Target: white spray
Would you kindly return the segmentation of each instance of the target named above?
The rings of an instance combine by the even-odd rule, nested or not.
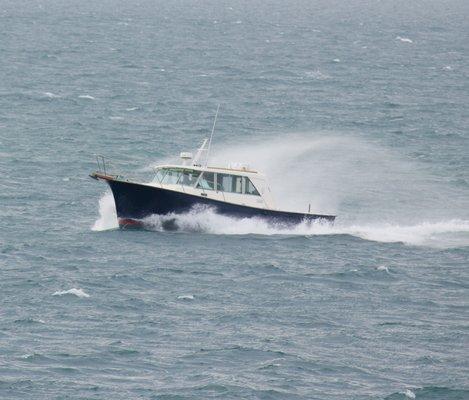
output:
[[[175,219],[177,227],[183,231],[193,231],[217,234],[256,234],[327,235],[346,234],[381,242],[401,242],[413,245],[427,245],[443,247],[469,245],[469,208],[467,202],[469,193],[451,188],[425,172],[422,166],[403,159],[387,150],[359,139],[323,133],[319,135],[288,135],[278,138],[235,145],[215,146],[211,158],[211,164],[221,166],[237,162],[247,163],[265,173],[268,177],[279,207],[299,211],[306,211],[309,203],[314,213],[335,213],[339,216],[334,226],[301,224],[293,228],[269,225],[256,219],[235,219],[218,215],[209,210],[193,212],[178,216],[152,216],[146,220],[147,228],[164,231],[164,222],[169,218]],[[112,196],[109,192],[100,201],[100,217],[93,226],[94,230],[115,229],[117,225]]]

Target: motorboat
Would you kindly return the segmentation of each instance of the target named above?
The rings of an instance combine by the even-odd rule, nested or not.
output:
[[[153,215],[175,215],[193,211],[210,209],[219,214],[237,218],[259,218],[271,224],[294,225],[304,222],[310,223],[316,221],[333,222],[336,216],[311,213],[310,206],[307,212],[282,211],[277,208],[265,175],[244,165],[231,165],[227,167],[213,166],[208,164],[211,140],[205,139],[195,155],[189,152],[182,152],[180,156],[181,164],[167,164],[155,166],[153,179],[148,182],[137,182],[107,172],[104,157],[98,156],[98,170],[90,174],[92,178],[105,182],[109,185],[114,198],[119,226],[123,228],[136,227],[144,227],[146,218]]]

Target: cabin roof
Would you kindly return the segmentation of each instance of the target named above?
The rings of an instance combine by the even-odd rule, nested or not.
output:
[[[164,168],[172,168],[188,170],[206,171],[226,173],[232,172],[238,175],[244,175],[249,176],[247,175],[263,176],[258,171],[252,170],[245,168],[230,168],[226,167],[208,166],[207,167],[188,165],[175,165],[170,164],[166,165],[160,165],[156,166],[157,169]]]

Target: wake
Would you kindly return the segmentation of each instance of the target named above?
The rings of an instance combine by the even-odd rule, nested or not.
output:
[[[182,232],[221,235],[263,235],[267,236],[280,235],[305,236],[309,237],[331,235],[329,236],[348,235],[370,241],[386,243],[403,243],[407,245],[446,248],[469,246],[469,220],[452,219],[447,221],[425,222],[409,225],[395,224],[391,223],[349,224],[340,221],[340,216],[334,224],[319,221],[302,223],[294,226],[287,226],[280,224],[271,224],[259,218],[234,218],[218,214],[209,208],[201,210],[194,210],[183,214],[153,215],[142,220],[144,229],[157,232],[174,231]],[[100,216],[91,229],[97,231],[113,230],[118,228],[117,218],[112,194],[108,192],[100,199],[99,206]]]
[[[182,215],[152,216],[144,221],[146,229],[157,231],[173,230],[224,235],[300,235],[313,237],[320,235],[348,235],[371,241],[447,248],[452,247],[469,246],[469,193],[466,187],[447,184],[441,177],[433,175],[431,168],[359,137],[325,132],[304,134],[289,134],[265,139],[220,144],[213,149],[212,163],[219,166],[245,162],[267,175],[278,207],[286,210],[306,212],[309,203],[313,212],[320,214],[337,214],[335,224],[306,223],[291,227],[269,224],[262,220],[254,218],[239,219],[218,215],[208,210],[188,213]],[[97,231],[118,228],[113,196],[109,193],[100,199],[100,216],[92,228]],[[144,170],[151,171],[152,164]],[[175,160],[166,159],[165,164]]]

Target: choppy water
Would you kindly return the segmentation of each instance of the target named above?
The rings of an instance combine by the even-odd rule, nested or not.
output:
[[[101,1],[2,1],[0,10],[0,398],[71,399],[469,399],[469,349],[469,4],[465,1],[266,1]],[[232,220],[208,211],[177,216],[178,232],[162,231],[164,217],[150,217],[146,231],[118,231],[112,201],[104,186],[86,177],[94,168],[93,153],[103,153],[112,159],[112,170],[142,179],[151,178],[151,166],[195,147],[209,131],[217,103],[222,103],[213,156],[214,162],[246,162],[267,172],[280,207],[338,213],[335,226],[300,226],[291,230],[267,226],[256,220]]]

